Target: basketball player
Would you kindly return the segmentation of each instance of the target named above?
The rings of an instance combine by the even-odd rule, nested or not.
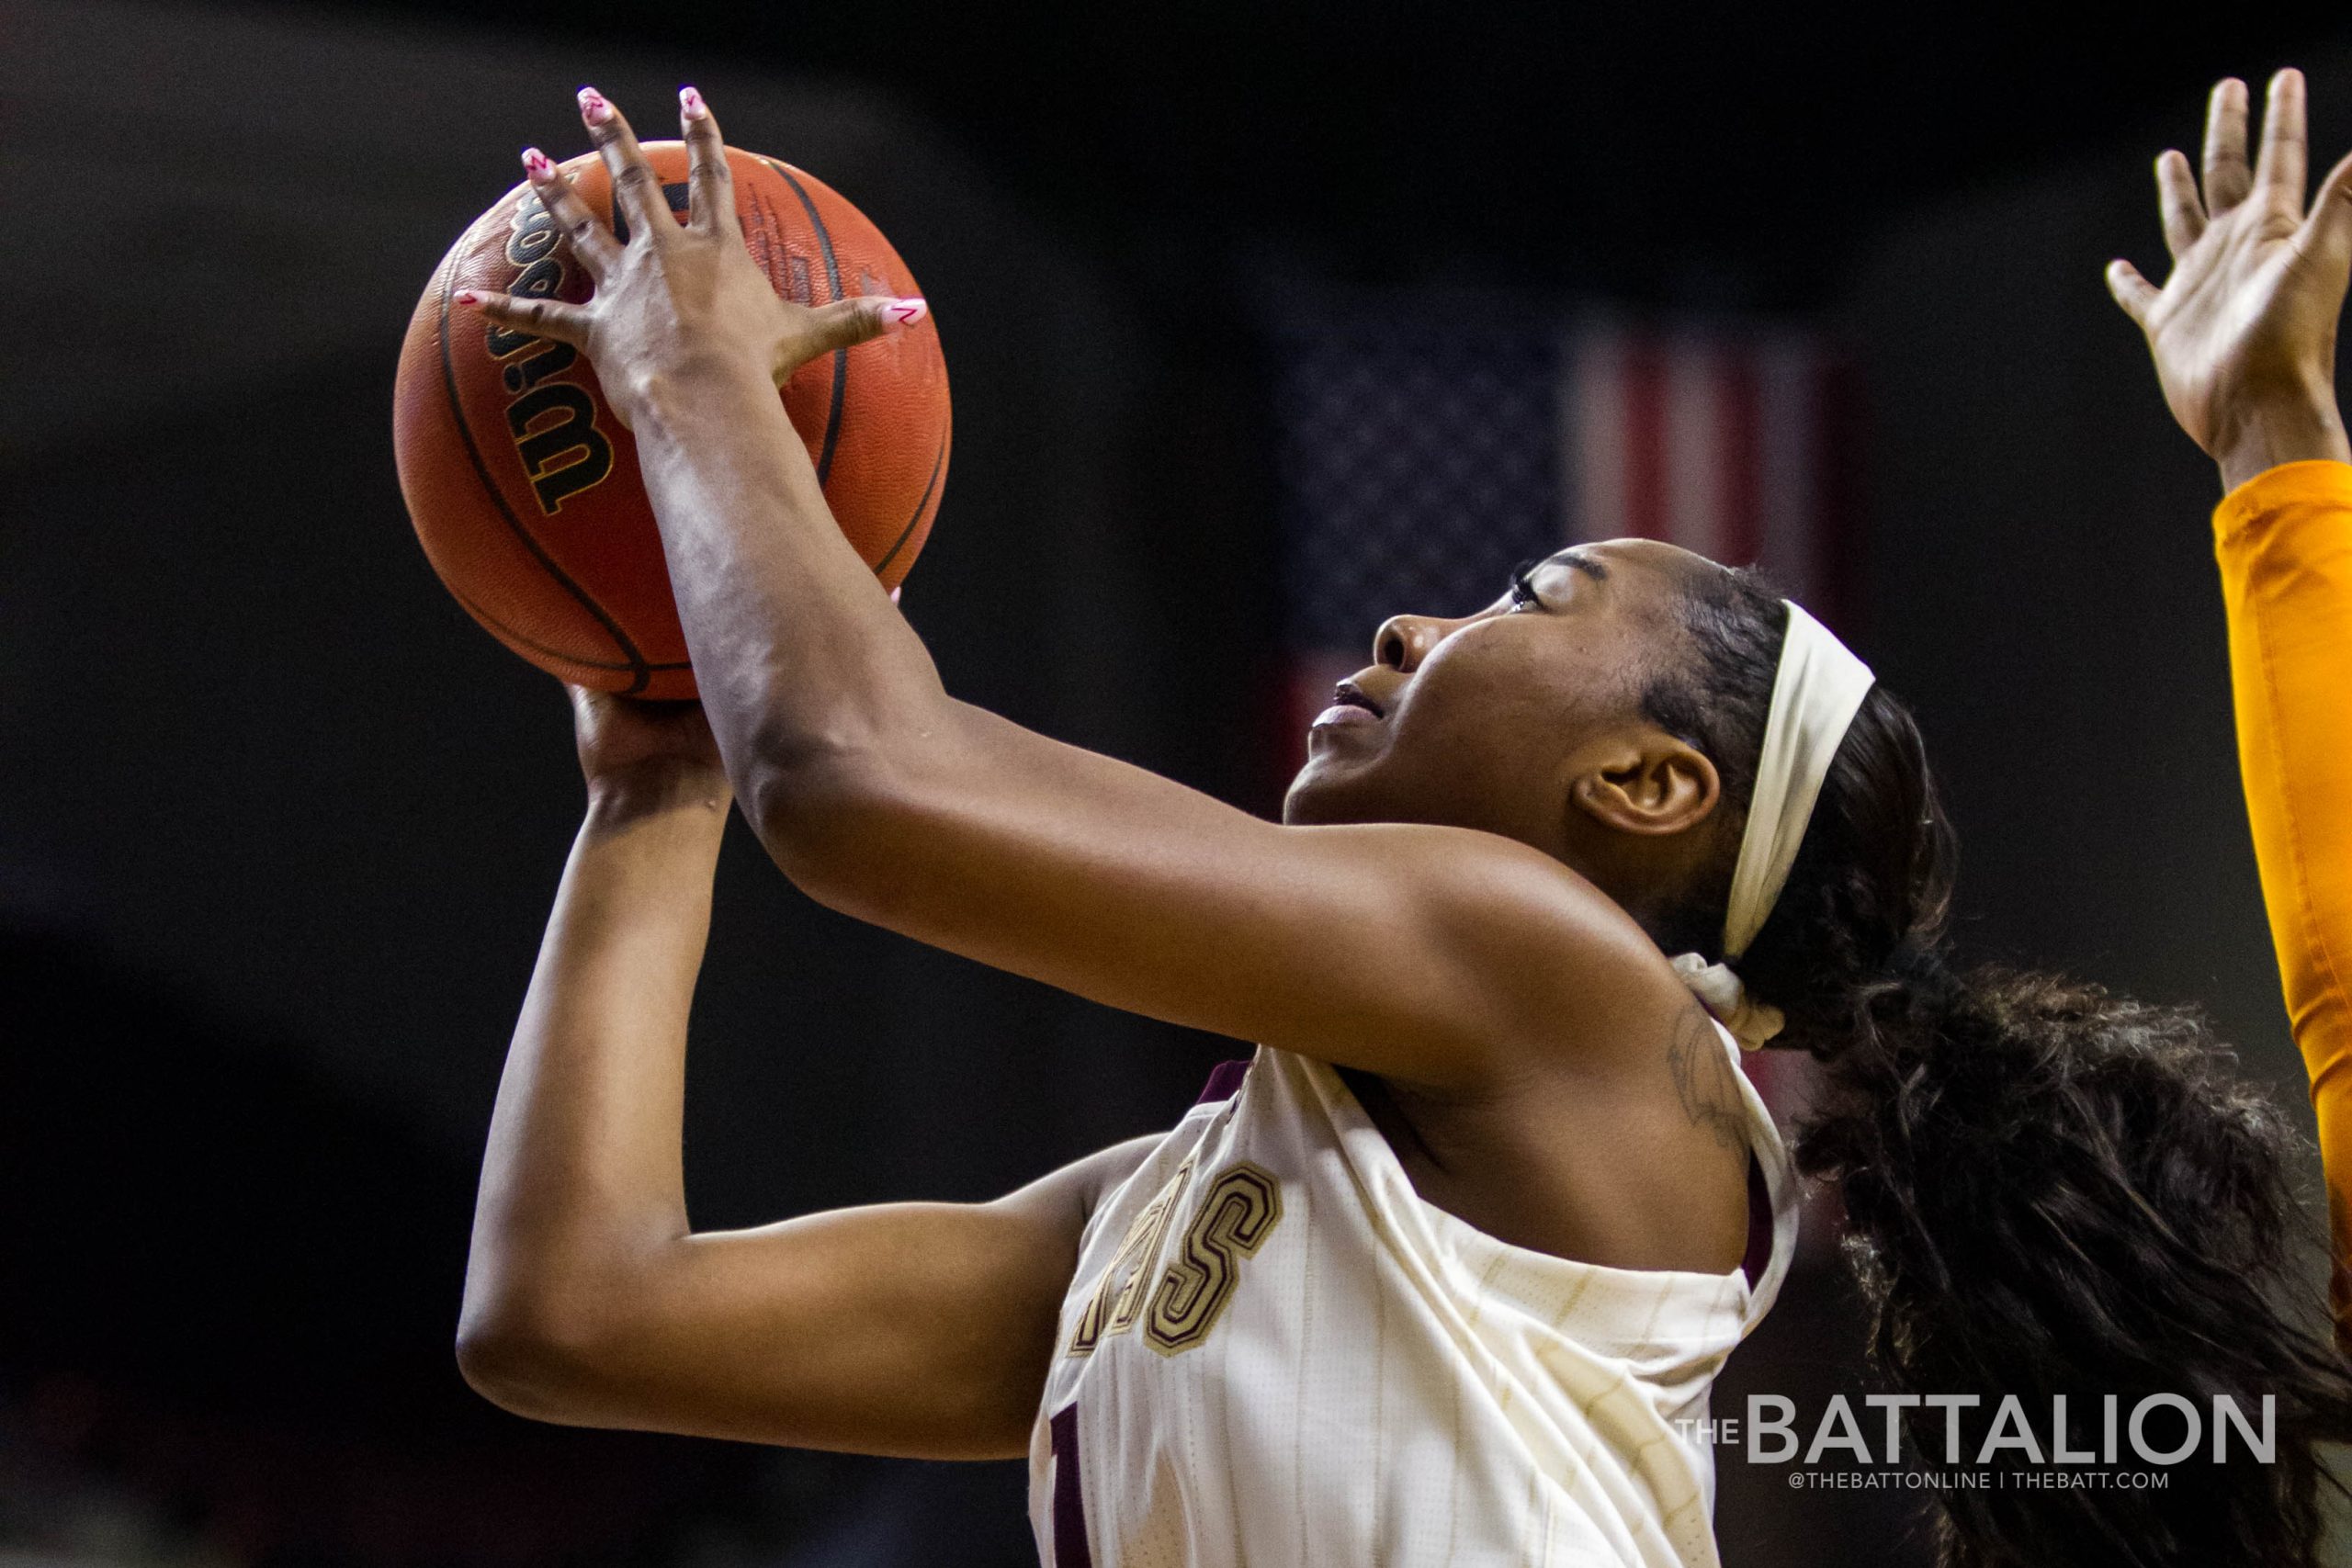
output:
[[[2213,89],[2205,132],[2202,190],[2181,152],[2167,151],[2156,163],[2164,233],[2176,267],[2161,291],[2120,260],[2108,272],[2116,299],[2145,332],[2168,403],[2187,433],[2218,461],[2226,495],[2213,519],[2225,598],[2243,774],[2267,905],[2294,1035],[2306,1061],[2328,1184],[2338,1341],[2352,1348],[2352,747],[2345,705],[2352,685],[2352,461],[2335,392],[2335,342],[2352,265],[2352,158],[2335,166],[2307,210],[2304,81],[2290,70],[2273,79],[2259,158],[2248,168],[2246,87],[2228,79]]]
[[[1795,1166],[1736,1063],[1743,1047],[1803,1047],[1824,1061],[1828,1097],[1800,1161],[1838,1182],[1882,1319],[1875,1348],[1896,1387],[1924,1396],[2019,1397],[2034,1422],[2072,1393],[2080,1448],[2102,1393],[2276,1398],[2279,1462],[2182,1466],[2161,1493],[2007,1488],[1946,1495],[1956,1562],[2305,1562],[2315,1519],[2312,1442],[2352,1435],[2352,1376],[2292,1299],[2286,1128],[2190,1017],[2044,976],[1955,972],[1943,956],[1953,845],[1911,716],[1830,633],[1753,579],[1652,541],[1586,545],[1518,572],[1487,608],[1460,618],[1396,615],[1318,720],[1278,825],[950,699],[920,641],[838,532],[773,385],[810,356],[884,333],[920,303],[859,299],[812,311],[778,299],[742,251],[715,121],[690,89],[691,220],[674,223],[621,115],[592,90],[581,107],[631,224],[619,244],[536,152],[525,164],[598,290],[589,304],[482,298],[491,320],[582,345],[638,441],[703,696],[700,710],[573,694],[589,804],[518,1027],[487,1152],[459,1349],[469,1377],[501,1404],[541,1417],[894,1454],[1029,1457],[1040,1552],[1051,1565],[1712,1563],[1712,1464],[1692,1427],[1724,1359],[1772,1302],[1793,1242]],[[793,881],[836,909],[1099,1000],[1258,1043],[1169,1134],[1110,1149],[990,1205],[886,1205],[720,1235],[687,1229],[678,1147],[685,1024],[730,797]],[[1940,1419],[1913,1447],[1943,1453]]]

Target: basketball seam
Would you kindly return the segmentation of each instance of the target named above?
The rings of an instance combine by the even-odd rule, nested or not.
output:
[[[787,184],[800,202],[814,229],[827,273],[828,284],[833,303],[844,299],[837,259],[829,232],[810,197],[794,175],[785,166],[767,159],[760,160]],[[834,368],[828,421],[815,466],[820,490],[828,481],[844,405],[846,379],[849,364],[847,348],[834,350]]]
[[[452,416],[471,467],[500,516],[550,577],[591,614],[615,641],[634,678],[629,693],[640,691],[648,684],[653,669],[608,612],[557,564],[538,540],[523,525],[488,472],[470,429],[457,389],[449,340],[448,321],[455,266],[445,269],[436,331],[444,377],[444,384]],[[587,660],[577,661],[596,668],[605,667]]]
[[[463,592],[451,586],[450,592],[467,610],[498,635],[546,656],[584,668],[604,671],[634,671],[639,668],[657,672],[691,668],[690,661],[633,663],[626,661],[595,660],[582,657],[543,643],[514,629]]]
[[[946,438],[943,436],[931,473],[914,513],[909,523],[873,569],[877,578],[884,572],[922,519],[931,503],[947,449]]]

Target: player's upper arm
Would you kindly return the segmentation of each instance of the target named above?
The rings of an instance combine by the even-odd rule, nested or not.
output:
[[[829,1212],[752,1230],[691,1235],[630,1264],[616,1279],[571,1282],[571,1305],[517,1313],[461,1337],[460,1359],[476,1388],[517,1413],[565,1424],[627,1427],[847,1451],[928,1458],[1010,1458],[1025,1450],[1086,1219],[1100,1197],[1134,1169],[1156,1138],[1107,1148],[989,1204],[900,1203]]]
[[[934,945],[1124,1009],[1419,1084],[1475,1089],[1515,1077],[1538,1059],[1657,1038],[1688,996],[1642,930],[1612,901],[1557,860],[1517,840],[1463,829],[1401,822],[1300,828],[1269,822],[1137,767],[1046,739],[961,704],[949,720],[888,754],[837,765],[834,777],[797,776],[754,807],[772,852],[802,887],[835,908]]]

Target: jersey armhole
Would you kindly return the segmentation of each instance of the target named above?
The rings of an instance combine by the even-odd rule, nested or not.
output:
[[[1770,1197],[1761,1161],[1752,1152],[1747,1166],[1747,1229],[1746,1247],[1739,1269],[1751,1290],[1758,1283],[1770,1263],[1775,1236],[1774,1217]]]

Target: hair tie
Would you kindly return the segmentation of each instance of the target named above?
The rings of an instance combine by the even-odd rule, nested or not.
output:
[[[1698,953],[1685,953],[1670,960],[1671,965],[1704,1008],[1734,1036],[1743,1051],[1756,1051],[1784,1029],[1785,1019],[1781,1010],[1751,998],[1740,977],[1726,964],[1711,964]]]

